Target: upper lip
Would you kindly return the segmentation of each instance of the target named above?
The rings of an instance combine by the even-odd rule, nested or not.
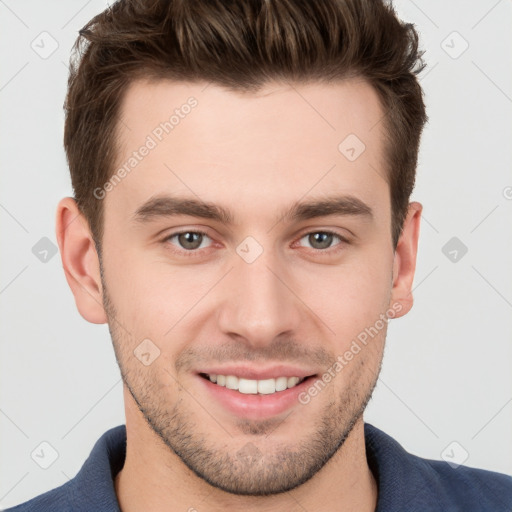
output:
[[[251,380],[261,380],[282,377],[295,377],[304,378],[317,374],[314,370],[309,371],[303,368],[286,365],[275,365],[263,368],[258,368],[253,366],[243,365],[231,365],[227,366],[215,366],[204,368],[198,371],[199,374],[218,375],[230,375]]]

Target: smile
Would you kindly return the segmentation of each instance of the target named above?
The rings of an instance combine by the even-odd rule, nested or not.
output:
[[[266,395],[278,393],[294,387],[301,383],[305,378],[281,376],[281,377],[256,380],[243,378],[232,375],[202,374],[200,375],[218,386],[226,387],[228,389],[237,391],[243,394],[261,394]]]

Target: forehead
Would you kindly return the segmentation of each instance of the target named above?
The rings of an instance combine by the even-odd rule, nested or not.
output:
[[[115,172],[125,169],[106,197],[107,202],[126,215],[132,215],[141,204],[153,196],[165,193],[186,195],[244,210],[240,213],[262,215],[276,206],[296,202],[300,197],[338,192],[357,196],[369,203],[376,212],[387,209],[388,188],[383,165],[382,108],[375,90],[360,78],[328,84],[314,83],[306,84],[270,83],[256,93],[229,91],[215,84],[176,82],[168,80],[134,82],[128,89],[121,106],[118,128],[118,156]]]

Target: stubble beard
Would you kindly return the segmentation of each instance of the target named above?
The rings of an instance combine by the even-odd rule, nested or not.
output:
[[[105,310],[109,319],[109,328],[117,361],[119,365],[123,381],[149,426],[162,441],[195,474],[213,487],[234,495],[247,496],[268,496],[287,492],[305,483],[317,474],[341,448],[363,413],[373,393],[380,371],[380,366],[368,382],[361,378],[356,382],[352,381],[337,397],[330,389],[329,398],[310,431],[294,444],[271,443],[272,436],[279,431],[280,424],[293,422],[293,416],[305,412],[296,407],[284,420],[249,421],[241,419],[229,428],[230,432],[238,430],[242,435],[253,438],[230,452],[221,449],[208,439],[207,426],[202,433],[197,425],[211,423],[217,432],[220,428],[206,412],[203,420],[195,419],[187,409],[193,400],[185,390],[178,392],[178,397],[173,406],[166,402],[167,390],[155,379],[150,379],[153,373],[141,371],[135,364],[140,364],[127,347],[131,347],[128,337],[117,326],[115,309],[103,284]],[[360,367],[354,375],[368,374],[366,366],[361,360]],[[226,440],[221,444],[226,445],[234,440],[225,428]],[[273,449],[265,450],[265,444],[271,444]],[[317,399],[328,392],[324,390]]]

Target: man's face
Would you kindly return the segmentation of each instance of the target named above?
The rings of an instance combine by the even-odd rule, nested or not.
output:
[[[361,416],[377,380],[387,327],[382,319],[392,308],[393,255],[389,190],[385,177],[381,122],[383,112],[373,88],[361,81],[352,80],[331,85],[312,84],[307,86],[269,85],[258,94],[235,94],[214,85],[162,82],[133,84],[125,97],[119,125],[120,146],[116,170],[126,164],[130,170],[104,198],[105,226],[102,257],[104,299],[116,353],[126,385],[148,423],[174,453],[198,475],[216,487],[238,494],[266,494],[287,491],[312,477],[334,455]],[[207,203],[229,213],[230,220],[202,208],[203,217],[192,202]],[[337,201],[337,207],[300,208],[301,203]],[[165,197],[190,202],[169,204]],[[327,371],[332,378],[321,380]]]

